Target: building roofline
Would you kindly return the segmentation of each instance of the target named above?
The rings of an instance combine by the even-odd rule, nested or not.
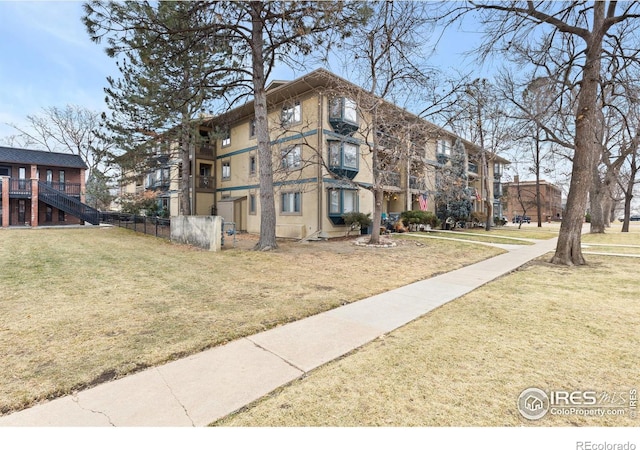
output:
[[[290,81],[276,80],[269,83],[266,89],[268,107],[282,102],[292,97],[291,91],[298,94],[326,86],[328,80],[347,85],[352,89],[371,95],[360,86],[324,68],[318,68],[308,73]],[[380,99],[403,114],[425,123],[454,139],[458,139],[469,149],[480,152],[479,146],[457,135],[453,132],[423,118],[408,110],[386,100]],[[229,110],[207,120],[208,123],[240,120],[249,117],[254,114],[253,99],[237,107]],[[492,161],[510,165],[510,161],[488,150]]]
[[[27,164],[48,165],[56,167],[62,167],[84,169],[88,169],[86,164],[79,155],[70,153],[56,152],[52,152],[44,150],[39,150],[0,146],[0,163],[23,164]]]

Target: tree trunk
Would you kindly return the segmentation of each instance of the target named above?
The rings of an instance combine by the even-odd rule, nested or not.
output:
[[[536,187],[536,199],[537,221],[537,225],[540,229],[542,226],[541,202],[540,185],[540,138],[539,133],[540,135],[539,127],[536,127],[536,141],[535,143],[536,147],[535,152],[536,150],[534,165],[535,163]]]
[[[589,194],[590,212],[590,232],[593,234],[600,234],[605,232],[605,223],[603,206],[605,199],[605,195],[608,195],[605,189],[605,185],[601,179],[598,166],[601,151],[598,151],[598,155],[594,155],[594,162],[592,168],[593,179]]]
[[[486,158],[486,153],[483,148],[482,153],[482,159],[484,175],[484,189],[486,197],[485,196],[486,213],[485,230],[490,232],[491,228],[491,224],[493,220],[493,206],[492,199],[490,194],[491,192],[489,186],[489,179],[488,162]]]
[[[191,133],[189,125],[186,121],[188,120],[187,116],[183,116],[180,132],[180,158],[182,165],[182,177],[180,181],[179,197],[180,201],[180,214],[185,216],[192,215],[191,207],[190,190],[191,186],[191,166],[190,149]]]
[[[625,195],[624,204],[624,219],[622,228],[621,232],[629,232],[630,220],[629,221],[630,216],[631,204],[633,196],[630,194],[631,190],[628,190]]]
[[[256,125],[257,152],[259,168],[260,204],[261,219],[259,240],[253,249],[264,251],[277,249],[276,234],[276,216],[273,177],[273,165],[270,145],[265,84],[264,58],[263,53],[264,44],[263,39],[263,22],[260,14],[262,7],[261,2],[251,2],[250,12],[252,27],[251,43],[255,117]]]
[[[581,248],[581,234],[586,208],[588,192],[593,179],[593,171],[594,157],[600,146],[593,131],[598,125],[595,107],[597,103],[597,96],[600,77],[604,14],[605,2],[595,2],[593,8],[594,12],[593,31],[586,39],[586,57],[580,91],[578,95],[578,106],[576,116],[575,147],[570,188],[567,200],[564,218],[560,229],[556,251],[550,263],[561,265],[582,265],[586,264]]]
[[[612,214],[613,202],[612,198],[610,197],[610,193],[607,193],[607,194],[603,200],[603,208],[604,224],[605,228],[610,228],[611,224],[611,218]]]
[[[380,244],[380,229],[382,210],[382,206],[384,198],[384,190],[380,187],[374,187],[372,191],[374,198],[374,208],[373,212],[372,225],[371,236],[368,244],[373,244],[375,245]]]

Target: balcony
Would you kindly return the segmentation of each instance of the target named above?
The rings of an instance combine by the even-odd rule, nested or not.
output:
[[[422,192],[427,190],[426,186],[426,182],[422,177],[410,176],[409,181],[409,188],[415,190],[422,191]]]
[[[384,186],[385,190],[396,191],[401,190],[401,181],[400,174],[395,172],[389,171],[380,171],[379,174],[381,184]]]
[[[202,143],[197,149],[197,156],[201,158],[208,159],[213,159],[214,157],[215,149],[215,145],[214,144],[206,143]]]
[[[4,189],[8,187],[10,198],[31,198],[32,194],[32,181],[29,179],[19,179],[9,178],[8,183],[0,181],[0,193]],[[47,182],[42,184],[44,184],[54,190],[72,197],[80,197],[81,193],[81,187],[80,183],[52,182]]]
[[[207,191],[213,192],[215,188],[215,179],[213,176],[209,176],[197,175],[196,178],[196,186],[198,190]]]

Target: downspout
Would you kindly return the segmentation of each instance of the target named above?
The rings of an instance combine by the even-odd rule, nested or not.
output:
[[[322,233],[323,229],[323,166],[322,161],[324,154],[323,141],[324,143],[323,136],[324,104],[323,102],[324,94],[320,91],[318,94],[318,121],[317,144],[317,156],[318,160],[317,169],[317,189],[318,193],[317,202],[317,232],[319,236]]]
[[[195,215],[196,210],[196,192],[195,188],[196,184],[196,153],[193,133],[191,130],[189,138],[189,151],[191,162],[191,168],[190,191],[190,195],[191,199],[190,204],[190,211],[191,215]]]

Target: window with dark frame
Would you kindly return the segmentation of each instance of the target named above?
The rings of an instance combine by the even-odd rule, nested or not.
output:
[[[230,161],[223,161],[222,164],[222,179],[224,180],[228,180],[231,178],[230,165]]]
[[[301,192],[286,192],[281,194],[281,213],[286,214],[297,214],[301,213],[301,203],[302,199]]]
[[[249,194],[249,214],[254,215],[256,214],[257,208],[256,199],[256,195],[254,194]]]
[[[227,147],[231,145],[231,141],[230,130],[228,129],[226,130],[225,130],[224,134],[221,140],[221,146],[223,147]]]
[[[256,175],[257,171],[257,160],[256,155],[249,155],[249,174],[252,176]]]
[[[299,101],[295,101],[293,104],[289,104],[284,106],[282,110],[281,120],[282,126],[288,126],[302,122],[301,111],[301,105]]]
[[[298,145],[288,147],[282,150],[282,168],[287,170],[296,169],[300,168],[302,166],[301,153],[301,147]]]

